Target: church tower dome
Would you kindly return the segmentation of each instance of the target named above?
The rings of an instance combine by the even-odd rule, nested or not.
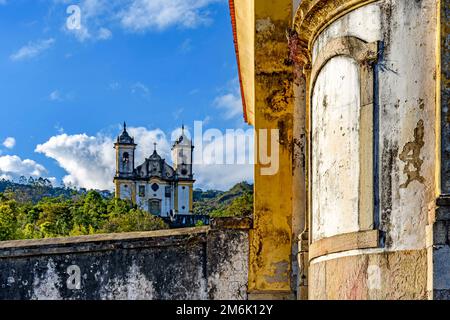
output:
[[[134,138],[129,135],[126,129],[126,124],[124,121],[123,127],[123,131],[120,136],[117,137],[117,143],[122,144],[134,144]]]

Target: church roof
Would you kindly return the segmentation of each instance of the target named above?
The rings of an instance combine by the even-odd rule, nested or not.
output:
[[[175,170],[162,159],[155,149],[150,157],[145,159],[144,163],[139,166],[135,169],[135,177],[143,179],[148,179],[154,177],[160,178],[162,180],[171,180],[175,179]]]
[[[152,152],[154,153],[150,156],[149,160],[154,160],[152,161],[158,160],[162,160],[161,156],[157,153],[156,149]]]
[[[124,144],[134,144],[134,138],[129,135],[126,129],[126,123],[124,123],[124,126],[123,131],[119,137],[118,135],[117,142],[117,143]]]

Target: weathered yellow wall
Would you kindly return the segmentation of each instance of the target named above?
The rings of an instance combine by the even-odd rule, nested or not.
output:
[[[259,129],[279,129],[279,172],[275,175],[261,175],[261,165],[257,163],[255,167],[255,195],[254,228],[251,232],[250,248],[249,285],[250,299],[259,297],[270,298],[294,298],[292,287],[292,245],[293,241],[292,218],[292,177],[293,79],[292,66],[288,60],[289,54],[286,31],[290,29],[290,24],[292,16],[292,4],[290,0],[277,0],[273,1],[255,1],[255,127],[257,135]]]

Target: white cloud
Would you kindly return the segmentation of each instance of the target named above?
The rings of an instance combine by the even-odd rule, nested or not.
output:
[[[56,125],[55,123],[54,129],[60,134],[64,133],[64,129],[58,122]]]
[[[223,116],[227,119],[231,119],[239,115],[242,115],[243,110],[242,101],[240,93],[239,80],[236,78],[230,82],[228,86],[227,92],[217,97],[214,101],[214,105],[218,108],[223,110]]]
[[[209,116],[205,116],[205,117],[202,122],[203,122],[203,124],[204,126],[209,124],[213,118],[212,117],[208,115]]]
[[[77,4],[80,9],[80,24],[78,28],[68,28],[66,24],[64,26],[64,30],[69,33],[74,35],[78,41],[83,42],[87,40],[106,40],[112,38],[112,31],[102,25],[107,22],[108,18],[113,15],[113,6],[109,1],[103,0],[85,0]],[[62,0],[53,0],[65,5],[69,5],[68,1]]]
[[[251,183],[253,182],[253,166],[248,164],[246,165],[212,165],[194,166],[193,170],[195,175],[194,178],[196,179],[195,188],[199,187],[202,189],[213,189],[226,191],[228,190],[237,183],[244,181]]]
[[[79,134],[73,135],[61,134],[50,138],[46,143],[36,146],[36,152],[42,153],[48,157],[56,160],[59,165],[68,173],[63,179],[64,183],[71,183],[79,187],[99,189],[112,189],[115,169],[115,153],[113,147],[115,137],[99,134],[95,136],[89,136],[85,134]],[[249,164],[200,164],[194,166],[194,171],[197,187],[206,188],[226,189],[238,182],[245,180],[253,181],[253,166]],[[135,137],[135,141],[138,145],[136,152],[136,166],[141,164],[145,158],[150,156],[154,147],[153,143],[156,142],[158,153],[170,163],[172,163],[170,153],[171,143],[165,133],[161,129],[149,130],[143,127],[128,127],[128,132]],[[204,159],[206,163],[214,163],[212,152],[215,148],[217,143],[220,149],[225,147],[224,140],[220,139],[216,141],[203,143]],[[238,148],[236,152],[238,157],[254,147],[250,144],[242,150]],[[227,146],[225,152],[230,152],[231,146]]]
[[[26,45],[21,48],[10,56],[11,60],[16,61],[33,58],[41,54],[45,51],[49,49],[54,45],[55,41],[52,37],[48,39],[44,40],[39,40],[34,42],[30,42]]]
[[[213,3],[226,3],[226,0],[121,0],[117,1],[99,0],[82,0],[77,3],[80,9],[80,24],[78,28],[68,28],[65,23],[63,29],[68,33],[72,34],[81,42],[88,40],[94,41],[99,40],[106,40],[111,38],[112,34],[110,27],[118,25],[123,29],[130,32],[143,32],[151,30],[156,30],[161,31],[171,27],[194,28],[201,25],[206,25],[212,21],[208,7]],[[52,0],[57,4],[67,6],[72,3],[67,0]]]
[[[177,109],[173,112],[172,113],[174,120],[179,120],[181,115],[183,114],[184,110],[184,108],[179,108]]]
[[[171,143],[167,138],[164,132],[160,129],[149,130],[143,127],[132,127],[127,130],[131,136],[135,137],[135,143],[138,144],[136,157],[137,165],[144,161],[146,157],[149,157],[153,151],[155,141],[157,144],[157,149],[159,154],[170,162]]]
[[[209,13],[207,9],[208,5],[218,0],[133,0],[130,5],[119,13],[122,26],[127,29],[135,32],[151,30],[153,29],[162,30],[174,26],[178,26],[192,28],[210,22]]]
[[[190,38],[186,38],[181,44],[179,48],[180,52],[184,54],[188,53],[189,52],[193,49],[192,40]]]
[[[87,25],[82,25],[79,29],[75,29],[68,31],[73,34],[74,34],[78,41],[83,42],[86,40],[91,38],[91,35],[89,31],[86,26]]]
[[[64,93],[59,90],[54,90],[49,94],[48,99],[53,102],[60,102],[74,99],[75,95],[73,92],[65,93]]]
[[[103,27],[99,29],[97,38],[100,40],[107,40],[111,38],[112,38],[112,32],[108,29]]]
[[[12,181],[14,178],[10,175],[4,174],[0,174],[0,180],[7,180]]]
[[[55,159],[58,163],[68,174],[63,178],[63,182],[67,184],[72,184],[80,187],[104,189],[111,188],[114,169],[114,152],[112,148],[112,139],[100,136],[96,137],[90,137],[85,134],[72,135],[62,134],[50,138],[46,143],[37,146],[35,151],[46,155],[47,157]]]
[[[16,141],[14,137],[8,137],[4,140],[3,145],[3,146],[9,149],[15,148],[13,147],[16,145]]]
[[[26,176],[41,177],[47,173],[47,171],[44,166],[41,165],[32,160],[28,159],[23,160],[19,157],[15,155],[0,156],[0,175],[8,176],[9,178],[21,176]]]
[[[110,88],[108,89],[115,90],[120,89],[120,83],[116,81],[114,82],[109,83],[108,87]]]
[[[52,101],[58,101],[56,102],[62,101],[61,95],[59,91],[57,90],[55,90],[50,93],[49,98]]]
[[[242,130],[236,130],[233,132],[228,132],[222,136],[203,143],[202,158],[196,161],[201,160],[201,164],[195,164],[196,160],[194,157],[194,171],[196,182],[202,189],[214,189],[227,190],[237,183],[242,181],[253,182],[253,176],[253,130],[246,132]],[[207,134],[205,131],[205,140]]]
[[[131,92],[134,94],[139,94],[143,97],[148,97],[150,93],[150,89],[147,86],[140,82],[135,82],[131,87]]]
[[[109,136],[99,134],[95,136],[89,136],[85,134],[79,134],[73,135],[61,134],[50,138],[47,142],[37,146],[36,151],[56,160],[60,166],[68,173],[63,179],[64,183],[70,183],[80,187],[99,189],[111,189],[113,186],[112,180],[115,172],[115,153],[113,147],[114,139]],[[129,133],[136,137],[136,141],[139,145],[136,156],[136,163],[143,162],[146,156],[148,157],[153,149],[153,142],[158,143],[158,150],[161,155],[168,155],[170,150],[169,144],[166,139],[164,134],[160,129],[150,131],[144,128],[138,128],[128,128]]]

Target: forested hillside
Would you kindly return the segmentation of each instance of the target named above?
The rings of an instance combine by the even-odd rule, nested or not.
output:
[[[207,214],[213,217],[230,216],[250,216],[253,211],[253,185],[246,182],[242,182],[237,184],[227,191],[219,191],[215,190],[203,191],[198,189],[194,191],[194,214]]]
[[[113,198],[112,194],[108,191],[83,190],[66,187],[53,187],[48,180],[40,178],[13,182],[5,180],[0,180],[0,240],[30,239],[118,232],[145,231],[164,229],[169,227],[163,220],[136,207],[131,202]],[[194,213],[208,215],[212,217],[235,216],[248,216],[252,214],[253,206],[253,186],[245,182],[237,184],[228,191],[220,191],[214,190],[204,191],[197,189],[194,193]]]
[[[78,189],[69,186],[55,187],[52,184],[48,179],[40,178],[28,178],[22,177],[16,182],[10,181],[4,179],[0,180],[0,194],[9,191],[14,197],[14,199],[20,203],[24,203],[29,202],[36,203],[47,197],[53,198],[61,196],[68,199],[88,193],[86,189]],[[105,190],[103,191],[98,191],[104,198],[113,197],[110,191]]]

